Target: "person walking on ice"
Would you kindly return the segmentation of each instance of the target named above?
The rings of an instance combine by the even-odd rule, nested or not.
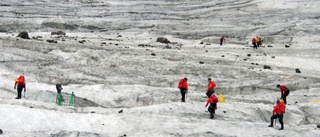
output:
[[[287,89],[289,88],[283,85],[277,84],[276,87],[280,89],[281,95],[281,99],[283,99],[285,105],[286,103],[287,105],[286,97],[289,95],[290,91],[291,90]]]
[[[220,41],[220,46],[224,45],[222,44],[225,43],[225,37],[223,36],[221,36]]]
[[[186,78],[182,78],[184,79],[180,79],[178,86],[179,90],[180,88],[181,97],[182,95],[181,101],[184,102],[185,102],[185,96],[188,91],[188,85],[187,80],[189,79]]]
[[[215,111],[217,108],[217,104],[218,100],[216,96],[214,95],[216,94],[212,94],[207,100],[207,102],[205,106],[206,107],[207,107],[209,103],[210,105],[208,108],[208,110],[210,114],[210,118],[213,119],[214,117]]]
[[[20,75],[15,81],[14,85],[14,89],[18,88],[17,89],[17,97],[14,99],[21,99],[22,90],[24,89],[24,92],[26,92],[26,86],[25,77],[22,75]]]
[[[208,87],[206,93],[207,97],[209,98],[214,92],[214,88],[216,87],[216,83],[211,80],[213,79],[209,78],[208,79]]]
[[[272,112],[272,115],[270,119],[271,119],[271,124],[267,127],[271,127],[275,126],[273,124],[274,119],[278,119],[277,118],[279,119],[279,123],[281,124],[281,128],[278,130],[283,130],[284,128],[283,118],[284,116],[283,114],[285,113],[285,109],[286,107],[284,103],[279,100],[277,100],[277,103]]]

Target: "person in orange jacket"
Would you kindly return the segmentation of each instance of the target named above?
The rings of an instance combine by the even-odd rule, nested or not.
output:
[[[216,87],[216,83],[211,80],[211,78],[208,78],[208,87],[206,91],[206,94],[208,98],[215,92],[214,89]]]
[[[213,119],[214,118],[215,110],[217,109],[217,105],[218,99],[215,95],[216,94],[212,94],[207,100],[206,106],[205,107],[209,106],[207,105],[210,104],[209,108],[208,109],[208,110],[210,114],[210,118]]]
[[[281,95],[281,99],[283,99],[284,103],[287,104],[286,97],[289,95],[290,91],[291,90],[287,89],[289,88],[283,85],[277,84],[276,87],[280,89]]]
[[[22,75],[20,75],[15,81],[14,85],[14,89],[18,88],[17,89],[17,97],[14,99],[21,99],[22,90],[24,89],[24,92],[26,92],[26,86],[25,77]]]
[[[188,91],[188,85],[187,80],[189,79],[186,78],[182,78],[184,79],[180,79],[178,86],[179,90],[180,88],[181,97],[182,95],[181,101],[184,102],[185,102],[185,96]]]
[[[284,103],[279,100],[277,100],[277,103],[272,112],[271,120],[271,124],[267,127],[273,127],[273,123],[274,119],[280,118],[279,119],[279,121],[281,125],[281,128],[278,130],[282,130],[284,129],[284,125],[283,120],[284,115],[283,115],[285,112],[286,107]]]

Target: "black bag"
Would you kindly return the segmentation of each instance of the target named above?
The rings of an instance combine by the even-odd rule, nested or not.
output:
[[[214,92],[213,88],[212,90],[209,90],[206,94],[208,98],[209,98]]]

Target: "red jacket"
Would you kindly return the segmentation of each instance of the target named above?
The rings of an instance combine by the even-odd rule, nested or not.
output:
[[[19,78],[18,77],[15,81],[14,87],[16,87],[17,84],[21,86],[26,89],[26,84],[25,79],[23,75],[20,75]]]
[[[184,79],[180,79],[178,86],[179,89],[183,89],[183,88],[187,90],[188,92],[188,85],[186,80]]]
[[[256,39],[254,37],[252,40],[252,43],[255,43],[256,41]]]
[[[206,107],[209,105],[207,104],[216,103],[218,102],[218,99],[213,93],[207,100]]]
[[[289,90],[286,86],[282,85],[280,86],[281,96],[283,96],[285,92]]]
[[[216,83],[212,81],[209,83],[208,84],[208,88],[206,92],[207,92],[214,89],[216,87]]]
[[[280,102],[275,105],[277,106],[274,106],[274,108],[272,112],[273,116],[275,114],[284,114],[285,113],[285,109],[286,107],[284,103],[285,102]]]
[[[224,36],[223,35],[220,39],[221,41],[225,40]]]

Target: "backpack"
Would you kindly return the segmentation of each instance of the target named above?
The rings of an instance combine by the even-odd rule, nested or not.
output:
[[[25,83],[25,77],[22,75],[20,75],[19,78],[17,78],[16,82],[20,85],[25,85],[26,81]]]
[[[183,88],[184,81],[185,80],[181,79],[178,84],[178,88],[180,89]]]

